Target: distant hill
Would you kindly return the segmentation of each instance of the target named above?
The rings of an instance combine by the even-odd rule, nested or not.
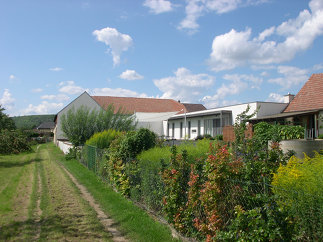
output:
[[[51,115],[34,115],[20,116],[12,117],[13,121],[14,119],[15,124],[18,129],[32,129],[38,127],[41,123],[46,122],[54,121],[55,115],[53,114]]]

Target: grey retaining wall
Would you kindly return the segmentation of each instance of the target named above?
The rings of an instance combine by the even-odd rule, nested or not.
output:
[[[323,139],[318,139],[316,140],[284,140],[280,142],[282,150],[285,152],[287,152],[289,150],[293,150],[296,152],[296,156],[300,158],[304,158],[304,153],[309,156],[312,157],[315,155],[314,151],[320,152],[320,150],[323,150]]]

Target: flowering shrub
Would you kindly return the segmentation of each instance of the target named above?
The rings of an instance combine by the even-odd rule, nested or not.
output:
[[[310,158],[305,155],[305,159],[299,159],[293,156],[286,165],[280,165],[280,166],[274,176],[272,184],[274,193],[277,195],[277,201],[280,207],[289,214],[290,218],[295,224],[297,233],[295,239],[301,240],[318,241],[323,241],[323,215],[323,156],[318,154],[314,158]]]
[[[189,164],[187,158],[187,151],[185,150],[180,154],[177,153],[176,145],[171,148],[171,153],[172,153],[169,167],[164,170],[162,175],[165,186],[165,195],[163,199],[163,209],[169,221],[174,224],[176,228],[180,231],[185,232],[185,215],[184,213],[187,201],[187,191],[190,171],[189,170]]]

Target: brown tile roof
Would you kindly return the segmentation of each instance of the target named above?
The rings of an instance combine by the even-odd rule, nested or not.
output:
[[[91,96],[101,107],[106,108],[109,104],[113,104],[116,112],[121,106],[124,111],[128,113],[141,112],[146,112],[150,113],[157,112],[155,113],[162,112],[174,112],[183,113],[185,112],[180,110],[186,109],[183,104],[171,99],[165,99],[147,98],[125,97],[100,96]]]
[[[319,73],[321,74],[313,74],[309,79],[304,85],[295,97],[283,112],[307,111],[321,109],[323,109],[323,73]]]
[[[183,103],[183,104],[185,107],[188,113],[191,112],[206,110],[206,108],[201,104],[195,104],[187,103]]]

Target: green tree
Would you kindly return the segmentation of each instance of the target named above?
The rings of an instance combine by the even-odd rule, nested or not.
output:
[[[10,130],[14,130],[16,129],[14,121],[9,116],[3,112],[5,110],[1,105],[0,103],[0,130],[4,130],[5,129]]]
[[[101,132],[105,130],[114,129],[118,131],[126,131],[134,129],[135,125],[133,116],[128,115],[121,109],[114,113],[114,107],[110,104],[107,109],[98,111],[94,109],[92,110],[86,106],[82,106],[76,110],[73,108],[67,111],[67,115],[63,114],[61,118],[61,126],[62,130],[71,143],[75,146],[83,145],[93,134],[97,132]]]

